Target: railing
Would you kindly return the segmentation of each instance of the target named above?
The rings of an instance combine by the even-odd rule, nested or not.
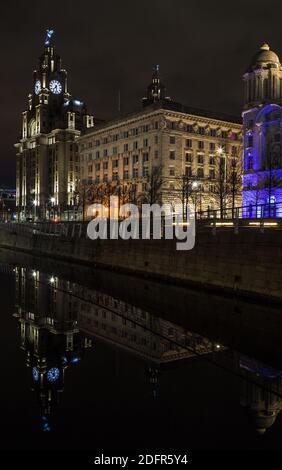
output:
[[[224,208],[215,210],[209,209],[205,211],[197,211],[196,216],[196,220],[207,219],[215,219],[219,220],[226,219],[263,219],[282,218],[282,202],[275,202],[277,203],[263,204],[251,204],[247,206],[233,207]]]
[[[262,231],[266,228],[273,228],[282,229],[282,203],[276,203],[274,204],[260,204],[230,208],[212,210],[200,211],[196,213],[196,224],[198,228],[204,228],[211,227],[214,234],[217,228],[234,228],[235,234],[242,228],[253,228],[257,227]],[[35,222],[0,222],[1,229],[21,233],[41,234],[53,237],[61,237],[69,239],[80,238],[87,238],[87,228],[89,221],[65,221],[61,222],[41,221]],[[164,238],[165,229],[172,223],[168,223],[165,217],[161,217],[160,224],[160,238]],[[108,219],[107,230],[107,238],[111,238],[111,234],[110,219]],[[139,233],[141,238],[143,219],[139,218]],[[152,219],[149,222],[150,232],[151,236],[153,232],[153,228]],[[172,222],[173,230],[178,225],[177,222]],[[117,234],[119,231],[119,226],[123,219],[118,221]]]

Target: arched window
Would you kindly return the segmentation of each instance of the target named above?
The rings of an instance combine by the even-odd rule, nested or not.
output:
[[[32,119],[29,124],[29,137],[35,136],[36,134],[36,123],[35,119]]]

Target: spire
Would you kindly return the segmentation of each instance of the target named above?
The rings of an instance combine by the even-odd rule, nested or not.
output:
[[[46,32],[45,42],[45,46],[48,46],[46,47],[53,45],[53,43],[52,36],[53,36],[55,31],[52,29],[47,29]]]
[[[160,66],[157,64],[153,66],[152,80],[151,84],[147,87],[147,96],[143,98],[142,103],[143,101],[143,106],[156,102],[170,99],[165,96],[166,89],[162,82],[161,83],[160,74]]]
[[[266,43],[262,44],[262,45],[260,49],[262,50],[266,50],[269,51],[270,50],[270,46]]]

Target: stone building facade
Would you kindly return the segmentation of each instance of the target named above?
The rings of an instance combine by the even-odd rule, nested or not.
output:
[[[227,116],[187,107],[173,101],[165,95],[165,88],[160,80],[158,68],[155,67],[151,83],[147,90],[147,95],[143,100],[143,107],[139,112],[119,118],[84,132],[78,140],[79,146],[81,173],[81,180],[84,187],[93,188],[94,195],[100,189],[101,195],[106,189],[119,187],[119,192],[128,193],[127,201],[134,202],[144,200],[151,202],[172,202],[182,197],[184,188],[196,201],[197,210],[206,210],[218,207],[217,186],[218,165],[219,159],[224,160],[225,173],[229,162],[234,158],[241,174],[241,125],[238,119]],[[240,196],[237,190],[236,203],[240,205]]]
[[[282,156],[281,145],[282,123],[282,67],[278,56],[271,50],[267,44],[263,44],[252,60],[251,64],[244,76],[244,106],[243,117],[244,139],[244,164],[243,187],[243,203],[246,217],[260,217],[265,216],[282,217]]]
[[[68,212],[75,204],[75,188],[80,176],[80,168],[78,150],[76,142],[82,130],[93,126],[93,116],[89,115],[84,104],[80,100],[71,99],[68,89],[67,73],[62,67],[60,56],[56,52],[52,39],[53,31],[48,30],[43,53],[39,60],[39,66],[33,75],[33,90],[28,99],[28,109],[22,113],[22,124],[19,142],[15,145],[17,150],[16,165],[16,201],[19,219],[43,219],[53,217],[64,218]]]

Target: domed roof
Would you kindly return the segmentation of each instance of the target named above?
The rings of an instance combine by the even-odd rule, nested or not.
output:
[[[264,68],[275,67],[277,68],[281,66],[279,58],[275,52],[271,51],[269,45],[265,43],[261,46],[260,50],[255,54],[255,55],[252,60],[251,64],[249,68],[250,70],[254,70],[258,68]]]

